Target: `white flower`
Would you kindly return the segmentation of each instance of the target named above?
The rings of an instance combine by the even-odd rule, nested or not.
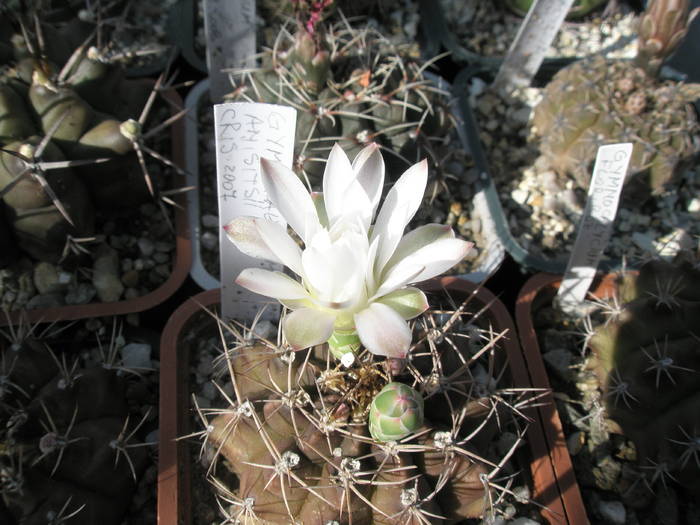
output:
[[[411,342],[411,332],[406,321],[422,313],[429,305],[422,291],[407,285],[429,279],[446,271],[463,258],[473,244],[456,238],[450,227],[439,224],[426,224],[403,236],[404,230],[421,203],[427,180],[427,161],[422,161],[406,170],[388,193],[374,223],[372,221],[379,203],[384,183],[384,163],[377,145],[372,144],[363,149],[351,163],[342,149],[336,144],[330,153],[323,178],[323,193],[310,194],[296,175],[281,164],[265,159],[261,160],[262,181],[270,199],[305,244],[302,250],[282,226],[263,219],[248,217],[237,217],[225,227],[229,237],[241,251],[249,255],[281,263],[302,278],[300,282],[283,273],[254,268],[244,269],[235,282],[254,292],[276,299],[293,311],[285,317],[283,328],[288,342],[298,349],[326,342],[334,331],[356,331],[363,345],[372,353],[392,357],[405,357]]]

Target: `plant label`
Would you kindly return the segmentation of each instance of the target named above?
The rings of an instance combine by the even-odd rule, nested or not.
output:
[[[255,0],[204,0],[204,23],[207,46],[206,51],[207,66],[209,73],[211,100],[215,103],[220,102],[225,94],[231,91],[232,87],[229,76],[224,70],[228,69],[254,66],[256,49]]]
[[[546,55],[568,12],[575,0],[535,0],[531,6],[519,29],[517,34],[508,51],[492,85],[497,91],[508,93],[516,88],[529,86]]]
[[[576,240],[558,294],[558,301],[565,311],[574,311],[583,301],[595,275],[598,264],[603,252],[609,241],[619,202],[620,196],[633,150],[633,143],[620,143],[602,146],[598,150],[591,180],[586,205],[578,229]]]
[[[251,322],[267,299],[235,284],[235,280],[243,269],[251,267],[270,269],[282,269],[267,261],[248,256],[239,251],[227,237],[223,227],[236,217],[244,216],[260,218],[286,226],[286,222],[268,198],[261,180],[260,169],[260,158],[266,158],[280,162],[288,167],[292,165],[295,134],[296,110],[288,106],[257,103],[238,102],[214,105],[218,204],[219,202],[221,309],[222,317],[226,319],[234,318],[242,322]],[[272,301],[263,314],[263,318],[275,320],[279,317],[279,307],[276,301]]]

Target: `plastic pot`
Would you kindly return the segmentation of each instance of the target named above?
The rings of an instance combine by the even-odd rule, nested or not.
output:
[[[539,273],[530,278],[525,284],[519,294],[516,305],[516,322],[524,356],[527,362],[533,381],[551,390],[542,359],[539,345],[533,322],[534,311],[543,305],[550,303],[561,284],[561,276],[548,273]],[[551,399],[542,408],[543,416],[550,421],[546,437],[549,442],[565,442],[565,437],[555,403]],[[590,293],[597,297],[611,297],[616,288],[617,274],[608,274],[597,279],[591,288]],[[585,518],[586,514],[581,496],[578,492],[566,494],[568,508],[576,509],[577,514]],[[561,465],[573,474],[573,469],[568,452]]]
[[[500,219],[503,215],[495,188],[487,172],[481,171],[472,203],[482,223],[482,233],[486,245],[477,247],[487,254],[479,266],[469,273],[459,276],[473,282],[483,282],[498,269],[504,258],[506,251],[497,230]],[[185,102],[188,112],[185,121],[185,163],[188,186],[199,186],[199,176],[198,111],[200,98],[208,96],[208,78],[200,82],[190,91]],[[202,260],[201,233],[201,217],[200,194],[197,190],[188,193],[188,214],[190,230],[193,234],[192,251],[192,268],[190,273],[195,282],[206,291],[220,286],[219,277],[211,274],[204,265]],[[470,152],[469,134],[466,119],[462,117],[464,111],[469,110],[467,98],[460,96],[465,91],[455,84],[454,90],[459,96],[452,101],[454,115],[462,125],[456,126],[460,142],[465,151]],[[433,77],[438,84],[445,82],[437,77]]]
[[[190,432],[191,406],[189,383],[190,350],[193,342],[204,329],[208,315],[202,307],[215,310],[220,300],[219,289],[213,289],[201,293],[191,298],[173,313],[164,330],[161,343],[159,476],[158,481],[158,525],[188,525],[192,521],[193,504],[190,491],[192,487],[190,445],[187,440],[176,440]],[[527,408],[527,414],[532,420],[525,437],[529,447],[530,471],[533,482],[533,498],[546,509],[541,512],[548,523],[581,525],[587,523],[582,505],[575,505],[576,501],[580,502],[580,496],[564,440],[548,438],[558,433],[553,427],[557,422],[549,415],[557,413],[550,395],[540,406]],[[537,356],[524,356],[515,337],[514,324],[503,304],[486,289],[468,281],[452,276],[425,282],[423,287],[426,291],[438,293],[445,289],[458,300],[471,296],[476,309],[484,307],[484,314],[495,333],[504,332],[511,335],[502,339],[507,356],[512,383],[515,388],[542,388],[539,375],[527,368],[533,366],[543,369],[542,360]]]
[[[186,209],[187,201],[183,194],[173,196],[179,206],[174,208],[174,221],[176,250],[171,273],[167,280],[157,288],[142,296],[113,302],[103,302],[24,310],[10,311],[0,317],[0,326],[22,322],[46,322],[64,320],[73,320],[101,316],[110,316],[141,312],[159,305],[175,293],[187,277],[192,260],[190,235]],[[184,166],[183,144],[184,140],[184,124],[181,118],[171,124],[171,159],[177,166]],[[163,93],[174,109],[182,106],[182,98],[174,91],[168,91]],[[172,175],[176,186],[185,186],[185,178],[173,171]]]
[[[167,29],[168,34],[173,45],[179,48],[181,55],[187,63],[201,73],[208,73],[206,58],[202,56],[196,51],[194,43],[196,36],[197,26],[197,16],[198,2],[194,0],[178,0],[171,8],[168,18]]]

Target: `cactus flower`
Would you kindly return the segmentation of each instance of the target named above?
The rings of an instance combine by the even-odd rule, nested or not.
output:
[[[373,222],[384,184],[384,162],[377,144],[371,144],[360,151],[352,164],[341,147],[336,144],[330,153],[323,177],[323,193],[309,193],[299,178],[289,169],[277,162],[261,158],[261,178],[268,197],[304,243],[302,249],[281,225],[260,218],[238,217],[224,227],[229,238],[243,253],[283,264],[300,277],[300,281],[283,273],[248,267],[240,273],[236,282],[249,290],[278,300],[292,311],[283,321],[283,330],[288,341],[296,350],[327,342],[335,332],[345,333],[356,331],[362,345],[376,355],[404,358],[411,344],[411,332],[406,321],[421,314],[429,305],[422,291],[408,285],[440,275],[461,260],[471,249],[472,243],[455,238],[451,227],[440,224],[426,224],[404,235],[404,230],[421,203],[427,181],[427,162],[423,160],[405,171],[388,193]]]
[[[391,382],[384,387],[374,398],[371,403],[368,423],[371,436],[380,442],[397,441],[418,430],[423,423],[424,413],[424,401],[422,397],[416,390],[405,384],[397,382]]]

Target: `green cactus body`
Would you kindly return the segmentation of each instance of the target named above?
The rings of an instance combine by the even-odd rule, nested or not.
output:
[[[350,157],[372,141],[380,143],[391,153],[386,155],[389,172],[398,174],[420,158],[433,156],[434,166],[441,166],[434,148],[437,136],[441,140],[454,129],[454,122],[448,117],[446,93],[440,92],[426,77],[421,63],[412,56],[410,46],[395,46],[371,29],[349,29],[343,24],[324,28],[320,42],[313,39],[300,28],[292,38],[280,37],[274,48],[263,52],[261,68],[253,71],[242,71],[234,74],[239,81],[229,99],[293,105],[298,111],[297,118],[294,169],[302,177],[306,177],[313,187],[319,182],[325,168],[323,160],[334,143],[339,143]]]
[[[29,98],[33,108],[40,118],[44,133],[48,133],[58,120],[62,119],[52,138],[68,153],[73,143],[78,140],[88,128],[94,117],[94,110],[70,88],[52,86],[35,72],[32,84],[29,90]]]
[[[608,323],[597,328],[589,344],[596,358],[597,372],[605,389],[606,403],[609,415],[635,444],[640,465],[651,472],[656,468],[667,468],[669,475],[696,496],[700,494],[700,465],[697,461],[698,440],[700,436],[700,380],[700,347],[698,343],[697,327],[700,320],[700,269],[691,260],[682,257],[674,263],[659,261],[649,262],[641,268],[637,277],[627,276],[619,288],[618,295],[624,303],[620,313]]]
[[[65,364],[75,358],[53,353],[45,341],[28,336],[10,345],[5,345],[0,351],[0,472],[0,491],[6,507],[19,523],[47,523],[53,516],[59,518],[75,512],[69,522],[77,525],[101,523],[117,525],[122,522],[135,489],[135,482],[144,470],[147,457],[144,447],[129,448],[129,459],[115,460],[116,451],[129,411],[126,395],[126,380],[116,369],[97,366],[82,368],[76,361],[74,366]]]
[[[35,130],[32,119],[25,105],[21,95],[17,93],[9,82],[5,83],[0,82],[0,144],[5,144],[35,134]]]
[[[43,176],[65,209],[73,224],[68,222],[43,188],[42,183],[30,174],[24,176],[3,198],[21,248],[37,259],[53,261],[57,259],[65,243],[66,235],[84,236],[92,234],[94,230],[94,209],[82,182],[69,168],[46,171]],[[4,151],[0,156],[0,186],[4,187],[14,181],[26,168],[24,161]],[[19,142],[10,144],[5,147],[11,151],[19,151],[31,149],[40,141],[40,137],[31,137],[28,142]],[[44,160],[57,161],[64,160],[64,156],[56,146],[49,143],[44,152]]]
[[[534,130],[540,137],[540,150],[548,165],[562,175],[572,177],[582,189],[587,189],[598,148],[606,144],[631,141],[634,145],[632,159],[627,173],[625,195],[630,198],[643,200],[662,191],[676,181],[698,150],[697,136],[700,128],[690,105],[700,94],[700,85],[656,81],[627,61],[606,60],[600,56],[589,60],[577,62],[560,71],[546,87],[542,100],[535,109],[533,119]]]

